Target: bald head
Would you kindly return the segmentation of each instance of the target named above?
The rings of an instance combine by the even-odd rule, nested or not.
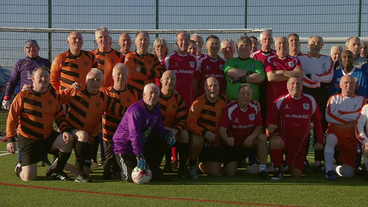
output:
[[[127,54],[130,50],[131,44],[131,39],[130,35],[126,33],[122,33],[119,38],[118,42],[120,46],[120,52],[125,53],[123,54]]]
[[[165,95],[171,95],[171,92],[175,89],[176,83],[176,77],[175,72],[172,71],[172,70],[168,70],[164,72],[160,80],[162,87],[161,91],[165,93]]]
[[[343,96],[352,97],[354,95],[355,91],[356,81],[354,77],[350,75],[344,75],[340,80],[340,87],[342,91],[343,92],[341,92]]]

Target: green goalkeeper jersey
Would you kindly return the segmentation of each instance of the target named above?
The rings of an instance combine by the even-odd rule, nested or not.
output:
[[[231,68],[235,68],[252,71],[254,73],[258,73],[262,78],[262,82],[266,77],[266,75],[264,70],[264,66],[262,62],[258,60],[255,60],[251,58],[246,59],[246,60],[239,58],[229,58],[226,62],[224,67],[224,71],[225,77],[227,84],[226,91],[226,95],[232,100],[237,100],[237,96],[238,90],[240,86],[242,83],[238,81],[231,81],[231,80],[228,76],[228,72]],[[252,89],[253,89],[253,100],[259,100],[259,84],[253,83],[248,83],[250,84]],[[267,94],[262,94],[265,95]]]

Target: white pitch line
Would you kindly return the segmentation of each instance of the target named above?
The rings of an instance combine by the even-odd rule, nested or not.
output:
[[[1,155],[0,153],[0,156],[11,155],[11,153],[9,153],[6,151],[0,151]],[[16,153],[17,153],[17,152],[16,151]]]

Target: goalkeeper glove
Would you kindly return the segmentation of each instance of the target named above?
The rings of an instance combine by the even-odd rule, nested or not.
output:
[[[143,154],[138,154],[140,155],[136,155],[137,163],[137,167],[142,170],[146,170],[148,167],[148,166],[145,159],[144,158]]]
[[[166,143],[171,146],[171,147],[175,145],[176,141],[176,139],[174,135],[170,132],[166,134],[165,139]]]

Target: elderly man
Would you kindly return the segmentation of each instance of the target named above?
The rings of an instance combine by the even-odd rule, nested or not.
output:
[[[206,38],[206,44],[205,46],[208,51],[208,55],[199,60],[199,69],[196,74],[196,78],[199,82],[198,87],[199,87],[198,94],[199,96],[204,94],[204,84],[205,80],[209,77],[215,77],[218,81],[220,85],[220,92],[221,94],[225,94],[226,90],[226,81],[224,75],[224,67],[226,60],[218,55],[218,52],[220,48],[220,41],[218,37],[214,35],[211,35]]]
[[[331,96],[338,93],[341,93],[340,83],[340,79],[344,76],[346,75],[350,75],[355,78],[356,82],[355,94],[368,98],[368,84],[367,75],[361,69],[354,67],[353,62],[354,64],[354,57],[353,53],[349,50],[345,50],[342,54],[341,59],[342,67],[334,72],[334,76],[329,87],[329,95]]]
[[[97,50],[92,51],[96,58],[97,64],[97,68],[101,69],[103,72],[104,78],[102,87],[108,87],[113,85],[114,83],[112,76],[112,71],[115,64],[124,62],[124,56],[119,52],[111,48],[112,39],[108,30],[106,27],[101,26],[96,29],[95,34],[95,39],[98,46]]]
[[[202,48],[204,43],[203,40],[202,36],[198,34],[193,34],[191,38],[191,40],[195,41],[198,46],[198,49],[196,55],[198,59],[204,58],[205,56],[202,52]]]
[[[96,139],[99,132],[99,123],[104,112],[108,111],[113,114],[119,114],[122,116],[124,109],[118,101],[111,98],[99,90],[103,83],[103,75],[101,70],[93,67],[88,73],[85,79],[86,87],[82,87],[81,89],[75,89],[80,83],[74,82],[72,88],[65,90],[59,91],[61,98],[61,103],[66,104],[70,104],[66,116],[69,125],[73,128],[85,131],[87,135],[82,138],[78,136],[78,140],[75,145],[76,159],[78,174],[75,181],[78,182],[88,182],[90,181],[88,177],[90,171],[92,150],[93,143]]]
[[[157,104],[160,108],[161,111],[163,124],[165,128],[171,131],[177,140],[177,147],[179,150],[179,177],[183,179],[189,179],[188,168],[187,170],[186,164],[188,160],[189,146],[189,135],[186,126],[187,112],[184,99],[178,94],[174,91],[176,84],[176,77],[174,72],[169,70],[164,72],[160,80],[162,86],[159,97],[158,104]],[[169,153],[167,153],[166,157],[166,161],[165,168],[167,172],[168,166],[170,170],[172,168],[171,157],[171,149],[169,149]],[[175,164],[176,151],[173,149],[173,164]]]
[[[271,47],[273,42],[272,31],[268,30],[264,30],[260,35],[259,42],[261,45],[261,49],[258,50],[252,53],[251,53],[250,57],[254,59],[259,60],[263,63],[265,63],[266,60],[269,55],[271,55],[275,54],[275,49],[274,51]]]
[[[223,111],[230,100],[225,95],[219,94],[219,82],[213,77],[209,77],[205,83],[205,94],[196,99],[193,103],[188,113],[187,124],[187,129],[192,133],[190,137],[190,150],[189,171],[192,179],[198,179],[198,176],[196,172],[196,167],[197,159],[200,154],[200,162],[199,168],[205,173],[210,176],[219,176],[221,172],[221,153],[219,145],[219,141],[220,137],[218,131],[220,119]]]
[[[176,43],[178,50],[168,55],[165,59],[164,63],[167,70],[171,70],[175,72],[177,79],[176,91],[184,98],[186,106],[190,106],[194,100],[195,96],[197,93],[198,87],[194,87],[198,85],[198,81],[195,78],[195,73],[198,68],[198,61],[197,57],[189,53],[188,54],[188,49],[190,37],[188,33],[184,31],[179,31],[176,35]]]
[[[137,31],[135,39],[135,44],[137,48],[136,51],[130,53],[125,56],[125,64],[128,69],[128,80],[127,82],[131,85],[138,91],[140,96],[141,96],[144,86],[148,83],[155,83],[155,78],[160,78],[163,72],[163,69],[158,58],[154,55],[148,52],[148,48],[150,44],[150,38],[148,33],[144,31]]]
[[[300,42],[299,35],[295,33],[292,33],[288,35],[289,51],[289,55],[293,57],[297,57],[301,55],[303,55],[300,51],[299,46],[300,48]]]
[[[267,62],[265,64],[265,69],[267,76],[269,82],[267,86],[267,109],[270,110],[274,101],[280,96],[287,93],[287,89],[286,85],[287,81],[290,77],[295,76],[303,77],[304,75],[300,62],[298,58],[289,56],[287,52],[288,52],[288,40],[285,36],[280,36],[275,40],[275,44],[276,54],[272,55],[267,58]]]
[[[50,83],[57,91],[66,89],[71,87],[71,85],[75,82],[81,83],[83,88],[86,86],[85,79],[87,74],[91,68],[97,66],[96,60],[94,54],[90,52],[82,50],[83,43],[84,43],[82,35],[78,32],[75,31],[70,33],[66,41],[69,46],[69,50],[65,52],[58,55],[53,61],[51,66]]]
[[[350,51],[353,52],[354,56],[354,66],[357,68],[361,69],[364,64],[368,62],[368,60],[365,58],[360,56],[361,44],[360,38],[356,36],[352,36],[347,39],[345,49]],[[338,65],[341,67],[341,64]],[[338,68],[339,67],[335,68],[338,69]]]
[[[336,180],[333,171],[335,170],[339,176],[350,178],[354,176],[354,171],[356,164],[356,152],[358,141],[355,134],[356,121],[364,104],[367,102],[365,97],[354,94],[356,82],[355,78],[349,75],[344,75],[340,81],[340,86],[342,90],[341,94],[337,94],[330,97],[327,104],[326,115],[326,119],[329,123],[326,138],[326,143],[324,153],[325,157],[326,175],[326,180]],[[338,166],[334,170],[333,166],[333,160],[336,146],[339,150],[338,161],[343,164]]]
[[[308,47],[310,50],[308,53],[298,57],[301,63],[304,72],[303,85],[305,86],[303,89],[304,92],[313,96],[317,102],[322,114],[325,114],[325,107],[329,96],[328,93],[328,87],[334,75],[333,62],[329,56],[319,54],[323,46],[323,41],[322,37],[318,36],[311,36],[308,42]],[[315,152],[315,172],[321,172],[321,168],[322,166],[321,162],[323,159],[323,152]],[[322,122],[323,131],[327,130],[327,123],[323,117]],[[316,137],[314,137],[314,141],[316,142]]]
[[[122,53],[124,57],[130,52],[131,45],[132,41],[131,43],[131,38],[129,34],[127,33],[122,33],[119,38],[118,43],[120,46],[120,50],[118,51]]]
[[[35,179],[37,174],[37,162],[42,160],[45,152],[54,153],[58,153],[59,161],[52,176],[54,179],[66,181],[70,179],[63,171],[65,165],[70,156],[73,145],[73,136],[69,132],[71,131],[66,122],[61,106],[59,98],[54,90],[48,90],[50,73],[48,68],[38,67],[33,70],[31,77],[33,88],[30,90],[20,92],[15,98],[11,106],[7,120],[6,131],[7,147],[7,151],[14,154],[16,150],[15,137],[17,137],[20,152],[22,156],[21,161],[16,167],[16,173],[19,178],[24,181],[30,181]],[[54,131],[53,126],[54,120],[58,127],[60,132]]]
[[[260,83],[264,80],[266,76],[264,72],[264,68],[262,62],[258,60],[255,60],[249,57],[251,49],[251,40],[245,34],[238,39],[237,44],[237,48],[239,56],[238,58],[231,58],[226,61],[224,68],[225,78],[227,82],[226,95],[232,100],[237,100],[237,93],[238,89],[242,83],[250,83],[253,90],[253,100],[259,100],[260,94],[258,86],[258,83]]]
[[[233,57],[235,52],[235,44],[233,40],[228,38],[223,40],[222,39],[221,45],[221,49],[220,49],[222,54],[225,59],[228,59]]]
[[[362,41],[361,43],[360,56],[364,58],[368,58],[368,49],[367,45],[368,47],[367,43]]]
[[[25,58],[18,60],[14,67],[12,71],[6,87],[4,96],[2,104],[2,108],[9,111],[10,103],[10,97],[13,95],[14,91],[18,85],[18,82],[21,81],[21,84],[20,88],[23,88],[23,85],[32,85],[32,72],[35,68],[39,67],[43,67],[50,68],[51,64],[49,60],[46,59],[39,56],[39,46],[36,40],[30,40],[32,39],[26,41],[24,46],[24,50],[27,56]]]
[[[270,139],[270,154],[274,164],[275,171],[272,179],[277,180],[282,178],[282,165],[283,150],[286,151],[286,155],[285,162],[288,166],[290,173],[292,177],[299,178],[303,171],[305,158],[307,153],[307,147],[309,144],[310,123],[313,121],[317,137],[317,141],[314,146],[315,150],[323,150],[323,144],[322,127],[320,121],[322,117],[318,106],[314,98],[310,95],[302,93],[303,84],[302,83],[302,79],[298,76],[292,76],[287,82],[288,93],[276,99],[268,117],[267,124],[271,136]]]
[[[165,178],[159,170],[159,167],[167,145],[173,146],[176,141],[171,130],[166,130],[162,123],[161,112],[157,104],[159,97],[159,88],[153,83],[145,85],[143,92],[143,98],[129,107],[129,108],[124,115],[113,137],[113,146],[115,155],[121,170],[121,179],[128,182],[132,182],[131,172],[136,166],[142,170],[151,169],[153,176],[152,180],[158,180],[165,181]]]
[[[18,85],[19,81],[21,82],[20,88],[23,88],[24,85],[32,85],[32,72],[35,68],[39,67],[43,67],[50,68],[51,64],[49,60],[39,56],[39,46],[36,40],[30,40],[32,39],[26,41],[24,46],[24,50],[27,56],[25,58],[18,60],[14,67],[12,71],[6,87],[3,99],[2,105],[2,109],[9,110],[11,104],[10,100],[15,90]],[[42,162],[42,166],[50,166],[51,164],[47,158],[47,153]],[[20,160],[20,152],[18,155],[18,160]]]
[[[266,164],[268,151],[267,148],[267,138],[265,134],[263,134],[263,127],[262,118],[258,107],[251,102],[253,94],[252,89],[248,83],[240,86],[238,93],[238,100],[227,105],[224,111],[220,122],[219,133],[222,139],[221,142],[221,148],[224,165],[224,173],[228,176],[235,176],[237,171],[237,160],[246,158],[247,152],[250,148],[257,148],[259,163],[259,170],[258,177],[262,179],[268,179],[268,176],[266,172]]]
[[[105,111],[102,117],[102,131],[103,147],[105,151],[104,157],[103,168],[104,170],[103,175],[104,179],[110,179],[113,173],[117,173],[118,169],[117,163],[115,157],[112,147],[112,138],[122,118],[122,114],[114,114],[109,111]],[[129,106],[138,101],[138,93],[131,85],[127,84],[128,70],[123,63],[117,63],[114,67],[112,71],[112,76],[114,81],[114,85],[107,88],[103,88],[102,91],[106,94],[113,98],[117,99],[123,107],[123,114],[129,107]]]
[[[336,63],[340,60],[341,56],[342,51],[343,53],[343,48],[339,45],[335,45],[331,47],[330,56],[333,62]]]

